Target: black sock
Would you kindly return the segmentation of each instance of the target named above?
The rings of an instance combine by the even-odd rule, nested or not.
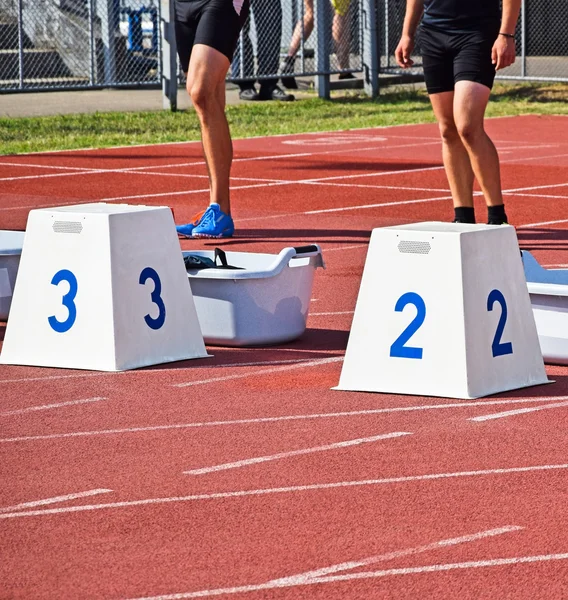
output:
[[[453,222],[459,223],[474,224],[476,223],[475,218],[474,207],[454,207],[455,218]]]
[[[492,224],[499,225],[507,223],[507,218],[504,207],[504,203],[500,205],[492,206],[488,206],[488,224]]]

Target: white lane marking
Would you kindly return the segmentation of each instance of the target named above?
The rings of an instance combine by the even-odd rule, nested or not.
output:
[[[562,220],[558,220],[542,222],[533,223],[522,225],[516,228],[529,228],[542,226],[547,225],[552,225],[566,223],[568,222],[568,219],[560,219]]]
[[[315,585],[344,581],[367,579],[447,571],[452,570],[504,566],[563,560],[568,559],[568,552],[559,554],[542,555],[495,559],[457,563],[449,563],[375,571],[330,576],[326,577],[311,579],[295,583],[283,582],[270,582],[263,584],[205,590],[192,592],[140,597],[131,600],[178,600],[235,594],[298,586]]]
[[[299,583],[306,580],[318,578],[339,572],[353,569],[377,563],[417,554],[436,550],[464,543],[472,542],[489,537],[492,537],[516,531],[520,531],[524,527],[516,526],[504,526],[504,527],[493,529],[454,538],[445,539],[425,545],[391,552],[359,560],[342,563],[328,567],[318,569],[299,574],[273,580],[269,583],[278,583],[282,582],[295,583]]]
[[[391,433],[333,443],[325,445],[291,451],[277,453],[272,455],[266,455],[218,465],[184,471],[185,475],[199,475],[222,471],[231,469],[240,468],[255,464],[283,459],[291,457],[313,453],[322,452],[364,444],[386,439],[396,438],[412,434],[409,432],[393,432]]]
[[[339,212],[384,207],[424,203],[446,200],[453,198],[450,196],[438,196],[440,197],[429,198],[425,198],[414,200],[389,202],[355,206],[341,207],[329,209],[324,209],[308,211],[303,214],[307,215]]]
[[[29,508],[33,508],[39,506],[53,504],[92,496],[112,492],[110,489],[96,489],[92,490],[70,494],[34,501],[25,502],[9,507],[0,507],[0,513],[11,512],[18,510]]]
[[[109,399],[105,397],[95,397],[93,398],[63,402],[37,406],[32,406],[21,409],[7,411],[0,413],[0,416],[8,416],[22,414],[29,412],[46,410],[89,403],[95,402]]]
[[[503,192],[506,194],[513,195],[517,195],[523,197],[536,198],[559,199],[563,199],[568,200],[568,195],[563,196],[557,195],[538,194],[524,193],[515,193]]]
[[[509,193],[516,192],[529,191],[541,189],[546,189],[553,188],[564,187],[568,186],[568,183],[561,183],[559,184],[549,184],[534,186],[519,188],[514,188],[506,190]]]
[[[567,268],[568,267],[568,263],[564,264],[547,264],[543,265],[542,264],[543,268],[557,269]]]
[[[479,416],[467,419],[469,420],[480,422],[496,419],[522,414],[548,409],[563,407],[568,406],[568,401],[559,403],[535,406],[536,407],[525,408]]]
[[[440,473],[397,477],[368,480],[356,480],[283,487],[210,493],[176,497],[166,497],[90,505],[85,505],[33,511],[0,514],[0,520],[3,519],[60,514],[118,508],[127,508],[137,506],[159,505],[163,504],[214,500],[219,499],[240,498],[300,492],[326,490],[356,487],[386,485],[435,480],[494,475],[502,475],[568,469],[568,464],[552,464],[523,467],[501,468],[459,472]]]
[[[199,422],[116,429],[72,432],[18,437],[0,439],[0,443],[5,443],[93,436],[135,433],[209,427],[247,425],[302,420],[336,418],[352,417],[403,412],[465,408],[494,405],[505,405],[538,402],[548,402],[555,400],[568,399],[568,396],[553,398],[528,398],[466,402],[428,405],[408,406],[329,413],[319,413],[265,417],[218,421]]]
[[[510,159],[501,162],[513,163],[516,162],[530,161],[547,159],[558,158],[563,158],[568,157],[568,153],[562,153],[560,154],[550,155],[538,156],[519,158],[514,159]]]
[[[253,373],[242,373],[207,379],[173,384],[169,384],[173,387],[181,388],[212,383],[239,379],[253,376],[257,377],[263,375],[268,375],[279,372],[301,368],[312,367],[332,363],[340,362],[344,360],[343,356],[335,357],[313,360],[291,365],[257,371]]]

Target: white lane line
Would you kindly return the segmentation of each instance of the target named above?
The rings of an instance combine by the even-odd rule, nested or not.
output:
[[[560,154],[550,155],[538,156],[526,157],[522,158],[510,159],[501,162],[511,163],[518,162],[540,160],[556,158],[563,158],[568,157],[568,153],[562,153]]]
[[[425,545],[391,552],[359,560],[342,563],[328,567],[322,568],[291,576],[271,580],[270,583],[275,583],[286,582],[295,584],[311,579],[319,578],[324,576],[373,564],[431,551],[439,550],[441,548],[477,541],[485,538],[492,537],[516,531],[520,531],[524,527],[516,526],[505,526],[499,528],[487,530],[480,532],[454,538],[445,539]]]
[[[563,199],[568,200],[568,195],[563,196],[559,195],[534,194],[528,193],[517,193],[503,192],[504,194],[521,196],[522,197],[536,198],[557,199]]]
[[[369,579],[396,576],[449,571],[459,569],[483,568],[525,564],[563,560],[568,559],[568,553],[528,556],[456,563],[446,563],[416,567],[411,567],[331,576],[306,580],[297,583],[283,582],[270,582],[263,584],[205,590],[193,592],[168,594],[164,595],[139,597],[131,600],[178,600],[254,592],[264,590],[299,586],[314,585],[344,581]]]
[[[568,464],[553,464],[549,465],[539,465],[524,467],[501,468],[458,472],[453,472],[406,476],[368,480],[355,480],[294,486],[201,494],[187,496],[152,498],[138,500],[67,507],[0,514],[0,520],[3,519],[82,512],[107,509],[189,502],[252,497],[277,494],[338,489],[367,486],[375,486],[467,477],[478,477],[494,475],[503,475],[568,469]]]
[[[529,191],[541,189],[545,189],[563,187],[568,187],[568,182],[566,183],[554,184],[550,184],[534,186],[519,188],[514,188],[506,190],[508,193],[517,192]]]
[[[201,380],[173,384],[169,384],[173,387],[181,388],[218,382],[227,381],[245,378],[253,376],[256,377],[263,375],[268,375],[279,372],[302,368],[318,366],[326,364],[340,362],[344,360],[343,356],[335,357],[313,360],[291,365],[268,369],[259,370],[252,373],[243,373]]]
[[[95,402],[109,399],[105,397],[95,397],[93,398],[63,402],[37,406],[33,406],[15,410],[7,411],[0,413],[0,416],[8,416],[22,414],[34,411],[39,411],[65,407],[70,406],[78,405]]]
[[[559,403],[535,406],[536,407],[525,408],[508,411],[469,418],[468,420],[479,422],[507,417],[512,416],[534,412],[541,410],[563,407],[568,406],[568,401]]]
[[[343,418],[393,413],[451,409],[495,405],[506,405],[539,402],[549,402],[553,400],[568,399],[568,396],[553,398],[529,398],[477,401],[428,405],[408,406],[328,413],[319,413],[265,417],[217,421],[210,421],[128,428],[72,432],[17,437],[0,439],[0,443],[4,443],[97,436],[102,435],[111,435],[173,430],[212,427],[234,426],[316,419]]]
[[[542,222],[532,223],[519,226],[517,229],[524,228],[529,228],[542,226],[547,225],[553,225],[557,224],[568,223],[568,219],[560,219],[562,220],[558,220]]]
[[[307,211],[304,214],[308,215],[339,212],[374,208],[395,206],[433,202],[451,199],[453,197],[447,195],[431,198],[423,198],[414,200],[387,202],[364,205],[353,206]]]
[[[231,469],[240,468],[255,464],[283,459],[296,456],[327,451],[370,443],[381,440],[401,437],[412,434],[409,432],[394,432],[363,438],[349,440],[316,447],[307,448],[291,451],[283,452],[271,455],[262,456],[218,465],[185,471],[184,474],[189,475],[199,475],[222,471]]]
[[[18,510],[29,508],[33,508],[39,506],[53,504],[92,496],[106,493],[110,493],[114,490],[106,489],[96,489],[92,490],[59,496],[40,500],[21,503],[10,507],[0,507],[0,513],[11,512]]]

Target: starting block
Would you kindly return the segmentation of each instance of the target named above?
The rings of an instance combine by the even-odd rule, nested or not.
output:
[[[30,212],[1,355],[0,363],[109,371],[119,371],[168,362],[209,356],[206,351],[170,208],[95,203],[49,209],[34,210]]]
[[[514,227],[427,222],[373,230],[339,384],[335,389],[461,398],[475,398],[519,388],[548,383]]]

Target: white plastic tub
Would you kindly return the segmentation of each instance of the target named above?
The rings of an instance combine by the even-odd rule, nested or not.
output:
[[[526,279],[541,348],[545,363],[568,365],[568,270],[544,269],[528,251],[523,251],[522,256]]]
[[[0,321],[6,321],[8,316],[12,299],[12,295],[15,283],[21,255],[25,233],[20,231],[0,230]]]
[[[243,268],[239,270],[213,268],[198,270],[188,268],[188,276],[196,307],[198,317],[205,343],[211,345],[236,346],[270,345],[294,340],[304,333],[309,309],[315,270],[319,267],[325,268],[320,248],[316,243],[308,246],[298,248],[286,247],[277,255],[256,253],[226,252],[227,264]],[[203,256],[214,260],[215,251],[189,251],[182,254]]]

